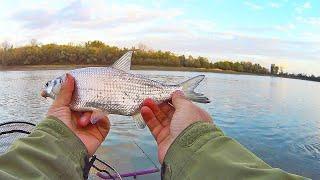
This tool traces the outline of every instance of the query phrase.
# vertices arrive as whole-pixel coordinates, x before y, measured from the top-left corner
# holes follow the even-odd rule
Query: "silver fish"
[[[170,85],[157,81],[149,79],[144,76],[130,73],[131,59],[133,51],[129,51],[118,60],[111,67],[92,67],[77,69],[68,72],[75,78],[75,87],[70,108],[76,111],[89,111],[98,110],[110,114],[116,114],[128,116],[133,116],[134,119],[138,128],[144,128],[145,124],[139,112],[143,102],[147,98],[152,98],[156,103],[160,103],[170,99],[172,93],[177,90],[183,91],[187,98],[193,101],[203,103],[208,103],[211,101],[202,94],[194,92],[194,90],[204,78],[204,75],[200,75],[192,78],[184,82],[174,85]],[[59,93],[61,86],[65,80],[66,76],[65,74],[47,82],[40,94],[44,97],[51,97],[53,100]]]

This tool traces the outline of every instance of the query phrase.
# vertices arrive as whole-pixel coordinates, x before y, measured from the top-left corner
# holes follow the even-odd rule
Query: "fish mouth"
[[[48,93],[44,90],[41,90],[40,95],[45,98],[49,97],[48,96]]]

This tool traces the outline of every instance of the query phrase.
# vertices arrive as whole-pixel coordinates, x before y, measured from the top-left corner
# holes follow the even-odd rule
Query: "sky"
[[[175,1],[171,0],[122,1],[92,0],[57,0],[53,1],[35,0],[0,0],[0,42],[8,41],[15,46],[30,44],[32,38],[41,44],[52,43],[64,44],[71,43],[82,43],[92,40],[100,40],[108,44],[123,47],[129,47],[136,46],[141,43],[154,50],[169,50],[178,55],[182,54],[207,57],[212,63],[219,60],[230,59],[237,61],[251,61],[269,67],[272,62],[283,67],[284,71],[296,73],[302,73],[320,75],[320,0],[272,0],[268,1],[260,0],[204,0],[200,1],[192,0]]]

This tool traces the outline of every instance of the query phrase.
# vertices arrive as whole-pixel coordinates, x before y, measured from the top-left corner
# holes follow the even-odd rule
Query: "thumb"
[[[172,95],[172,103],[175,108],[175,109],[179,109],[185,107],[185,104],[189,102],[185,97],[182,91],[175,91]]]
[[[59,93],[53,104],[53,106],[57,107],[68,106],[70,103],[72,96],[74,88],[74,79],[70,74],[66,74],[66,79],[64,83],[63,83]]]

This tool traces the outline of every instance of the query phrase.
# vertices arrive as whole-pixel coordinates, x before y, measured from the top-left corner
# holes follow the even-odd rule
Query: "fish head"
[[[41,92],[41,96],[46,98],[49,97],[53,99],[57,98],[56,97],[59,93],[63,83],[64,83],[66,79],[66,75],[63,75],[47,82],[44,86]]]

